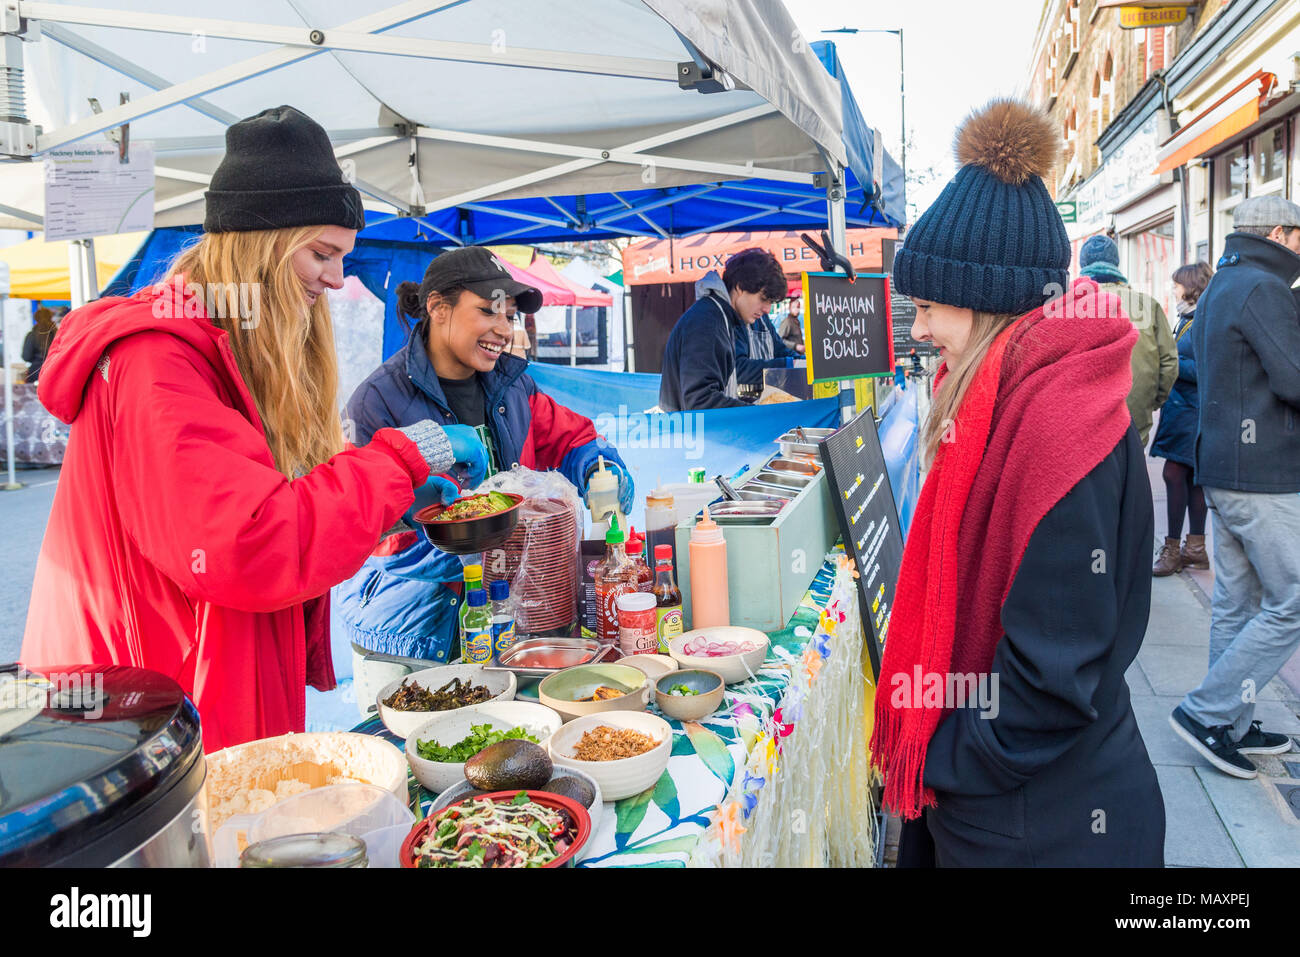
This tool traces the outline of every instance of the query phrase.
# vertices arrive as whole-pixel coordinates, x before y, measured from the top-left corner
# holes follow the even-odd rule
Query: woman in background
[[[1179,318],[1174,334],[1178,353],[1178,375],[1172,391],[1161,409],[1159,425],[1150,451],[1151,457],[1166,459],[1162,475],[1166,487],[1168,526],[1167,534],[1152,572],[1155,577],[1170,576],[1185,567],[1206,569],[1210,566],[1205,546],[1207,505],[1203,489],[1194,483],[1194,447],[1198,426],[1199,408],[1196,366],[1190,331],[1195,318],[1196,304],[1213,274],[1207,262],[1182,265],[1172,276]],[[1188,519],[1188,537],[1180,547],[1184,512]]]

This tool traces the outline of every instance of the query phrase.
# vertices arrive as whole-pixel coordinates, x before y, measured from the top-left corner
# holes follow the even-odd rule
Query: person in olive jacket
[[[1172,276],[1180,319],[1174,334],[1178,355],[1178,377],[1168,398],[1162,407],[1159,424],[1150,452],[1152,457],[1166,459],[1162,474],[1166,490],[1167,514],[1167,536],[1152,571],[1155,578],[1176,574],[1184,567],[1204,569],[1209,567],[1204,535],[1207,516],[1207,506],[1202,488],[1194,483],[1194,449],[1199,411],[1195,357],[1190,333],[1195,316],[1196,303],[1213,274],[1207,262],[1182,265]],[[1185,543],[1179,544],[1185,512],[1188,520],[1189,533]]]
[[[1178,371],[1178,355],[1165,311],[1154,298],[1133,288],[1118,267],[1119,255],[1117,244],[1108,236],[1099,233],[1085,241],[1080,249],[1079,258],[1081,274],[1096,281],[1103,290],[1117,297],[1124,315],[1128,317],[1140,334],[1131,356],[1132,385],[1127,403],[1142,445],[1146,447],[1154,412],[1161,408],[1172,390]]]
[[[1056,132],[1044,114],[1018,101],[1000,100],[968,118],[957,140],[958,174],[910,231],[895,261],[895,286],[918,307],[910,335],[938,346],[943,362],[922,442],[930,467],[905,544],[875,703],[872,760],[884,773],[884,804],[906,820],[900,861],[927,843],[938,866],[1161,866],[1166,818],[1159,786],[1133,712],[1125,675],[1146,633],[1152,581],[1148,562],[1155,525],[1143,451],[1126,405],[1135,329],[1094,281],[1083,277],[1067,288],[1070,242],[1046,184],[1058,152]]]

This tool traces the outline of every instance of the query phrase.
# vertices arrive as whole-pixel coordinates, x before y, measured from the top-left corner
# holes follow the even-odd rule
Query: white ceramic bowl
[[[446,665],[413,672],[384,686],[377,695],[377,708],[383,723],[396,736],[404,738],[435,715],[453,713],[426,711],[401,711],[390,708],[382,703],[404,683],[412,680],[428,690],[436,690],[456,678],[475,685],[488,687],[493,693],[492,702],[514,700],[518,681],[513,672],[485,672],[481,665]]]
[[[678,669],[678,664],[671,656],[656,654],[636,654],[620,658],[617,663],[642,670],[652,682],[665,674]]]
[[[561,717],[551,709],[538,703],[511,700],[489,702],[448,711],[426,721],[406,738],[405,747],[406,757],[417,780],[432,793],[439,793],[465,780],[464,763],[436,762],[419,757],[416,743],[432,739],[444,746],[454,745],[470,734],[472,725],[491,724],[494,729],[505,730],[518,726],[525,727],[545,749],[548,738],[563,725]]]
[[[577,718],[566,724],[549,739],[548,748],[555,766],[579,769],[597,781],[605,801],[616,801],[640,793],[655,784],[665,769],[671,752],[672,729],[663,718],[643,712],[617,711]],[[652,751],[634,757],[609,761],[583,761],[572,756],[574,748],[585,732],[601,726],[632,729],[651,736],[660,742]]]
[[[671,640],[669,644],[670,655],[677,661],[682,669],[701,669],[715,672],[721,675],[726,684],[738,683],[755,675],[765,658],[769,648],[769,640],[766,634],[756,629],[734,626],[720,626],[689,631]],[[707,640],[726,641],[753,641],[760,644],[752,651],[736,655],[712,656],[691,656],[682,651],[684,644],[702,637]]]

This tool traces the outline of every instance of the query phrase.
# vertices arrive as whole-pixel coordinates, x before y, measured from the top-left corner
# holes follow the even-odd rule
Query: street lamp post
[[[837,33],[852,34],[879,33],[896,35],[899,40],[900,70],[900,111],[901,133],[901,150],[900,161],[903,173],[904,185],[904,195],[906,191],[907,163],[907,142],[905,95],[904,33],[902,28],[894,29],[870,29],[862,28],[842,27],[840,28],[820,31],[825,34]]]

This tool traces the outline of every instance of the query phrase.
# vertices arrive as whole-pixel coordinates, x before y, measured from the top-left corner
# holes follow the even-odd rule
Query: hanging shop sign
[[[1120,8],[1120,26],[1124,29],[1143,29],[1176,25],[1185,21],[1187,17],[1187,6],[1146,7],[1126,6]]]
[[[873,273],[859,274],[852,283],[841,273],[803,273],[803,284],[805,351],[809,383],[893,375],[894,357],[889,276]]]
[[[1055,205],[1064,222],[1068,224],[1077,222],[1077,206],[1076,202],[1072,200],[1057,202]]]

